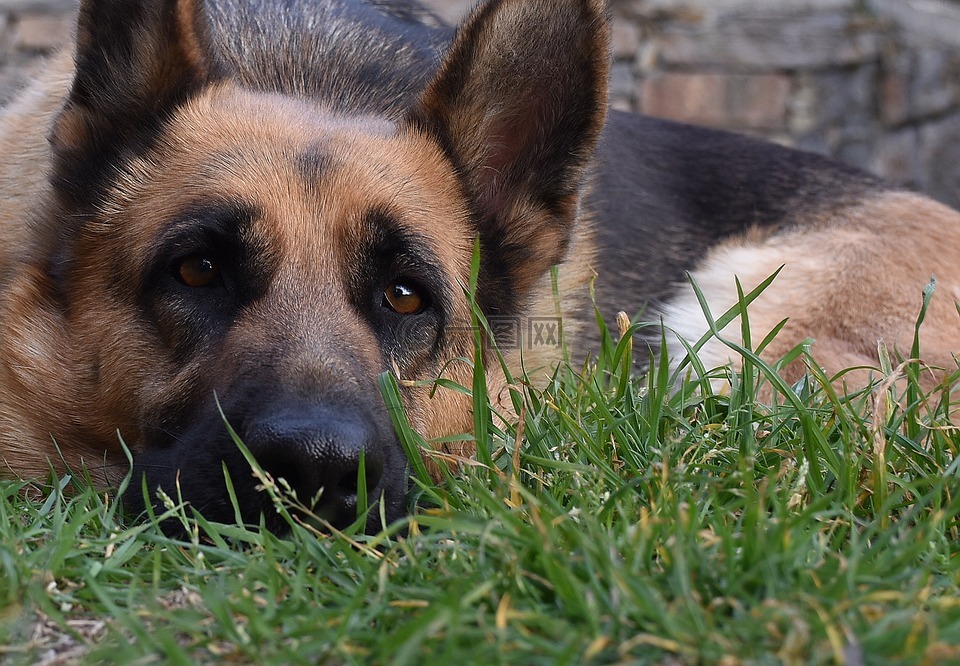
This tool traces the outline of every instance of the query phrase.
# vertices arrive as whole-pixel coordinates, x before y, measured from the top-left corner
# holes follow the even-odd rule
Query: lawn
[[[353,530],[330,534],[290,517],[282,490],[265,478],[293,529],[285,539],[239,525],[210,524],[170,499],[168,515],[185,522],[188,538],[164,537],[155,518],[137,522],[124,516],[114,493],[96,493],[76,477],[60,479],[53,490],[6,481],[0,491],[0,663],[513,664],[960,664],[960,437],[949,421],[950,383],[928,395],[918,388],[923,366],[881,352],[880,385],[844,396],[801,347],[786,359],[807,362],[807,378],[789,387],[748,348],[743,372],[675,373],[657,361],[647,374],[635,372],[632,356],[648,353],[613,335],[590,371],[563,369],[544,390],[518,386],[519,425],[502,421],[477,399],[478,457],[437,485],[421,469],[422,444],[395,409],[397,428],[415,462],[411,518],[370,537]],[[396,399],[394,383],[383,378],[388,405]],[[882,382],[899,372],[903,381]]]

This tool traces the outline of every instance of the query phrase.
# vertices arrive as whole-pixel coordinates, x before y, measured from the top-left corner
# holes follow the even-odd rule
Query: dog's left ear
[[[583,180],[606,116],[609,63],[609,29],[604,0],[493,0],[480,6],[460,29],[435,79],[421,96],[409,120],[435,136],[461,174],[471,200],[481,242],[481,300],[491,311],[512,312],[549,268],[564,259],[578,211]]]

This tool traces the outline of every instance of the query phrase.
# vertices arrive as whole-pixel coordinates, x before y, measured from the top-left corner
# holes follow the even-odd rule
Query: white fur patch
[[[741,283],[744,294],[748,293],[787,263],[787,254],[780,248],[762,245],[726,245],[715,248],[691,275],[705,298],[714,321],[738,303],[737,279]],[[691,285],[688,281],[680,289],[678,293],[658,310],[667,333],[666,339],[671,368],[675,370],[687,354],[681,339],[692,345],[710,330],[700,303]],[[798,271],[788,265],[748,308],[748,314],[761,311],[777,310],[785,284],[795,282]],[[731,364],[738,370],[740,366],[740,356],[727,345],[714,337],[707,341],[697,354],[701,362],[707,370]],[[751,317],[751,337],[754,344],[762,340],[783,317]],[[721,336],[726,340],[742,346],[741,323],[739,315],[721,330]]]
[[[754,347],[784,320],[788,321],[763,353],[765,359],[774,363],[807,338],[816,341],[811,350],[816,362],[831,376],[842,372],[844,380],[865,379],[878,365],[877,342],[901,355],[910,353],[923,291],[933,274],[938,284],[921,332],[921,358],[933,367],[955,368],[958,345],[957,299],[960,294],[960,258],[960,215],[939,204],[908,193],[887,192],[852,206],[826,211],[809,219],[806,225],[765,237],[751,232],[713,248],[692,274],[715,319],[737,303],[737,278],[746,294],[783,267],[771,284],[748,306],[752,343]],[[676,369],[687,355],[681,339],[693,344],[710,330],[692,287],[688,282],[655,313],[662,316],[672,368]],[[713,338],[697,354],[707,370],[730,364],[740,369],[740,354]],[[740,319],[735,317],[720,333],[729,342],[742,344]],[[859,368],[859,375],[851,374],[849,368]]]

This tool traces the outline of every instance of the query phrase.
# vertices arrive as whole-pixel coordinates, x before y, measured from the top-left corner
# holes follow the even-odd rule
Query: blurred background
[[[611,104],[617,108],[759,135],[787,145],[824,153],[913,188],[960,208],[960,0],[611,0],[614,28]],[[69,39],[75,0],[0,0],[0,105],[4,104],[37,68],[44,57]],[[442,18],[454,24],[469,10],[474,0],[423,0]]]

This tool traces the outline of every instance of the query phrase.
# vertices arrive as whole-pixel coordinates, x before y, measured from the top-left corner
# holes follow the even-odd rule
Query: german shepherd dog
[[[587,290],[595,271],[598,306],[606,313],[643,311],[686,340],[699,338],[707,324],[684,272],[691,272],[716,313],[737,302],[735,275],[749,288],[785,266],[750,311],[754,330],[768,330],[790,317],[767,354],[773,359],[809,336],[827,372],[875,363],[877,340],[902,347],[909,342],[923,287],[935,274],[941,288],[926,318],[924,346],[928,363],[950,368],[959,345],[954,299],[960,292],[960,214],[823,158],[720,132],[606,111],[609,35],[604,0],[488,0],[454,32],[410,0],[81,0],[75,41],[0,117],[0,328],[0,452],[10,473],[26,478],[84,465],[97,483],[116,484],[129,470],[121,439],[132,453],[134,478],[189,502],[210,519],[233,520],[223,470],[231,476],[244,520],[256,521],[268,504],[223,422],[230,423],[263,468],[288,483],[335,527],[354,521],[361,456],[370,497],[382,502],[367,528],[404,515],[408,467],[377,386],[384,371],[406,380],[448,379],[468,385],[474,346],[468,285],[475,242],[481,250],[476,305],[488,317],[520,322],[520,329],[560,311],[569,342],[594,314]],[[402,382],[403,401],[414,428],[430,439],[471,429],[470,402],[461,393]],[[527,343],[507,355],[514,369],[550,368],[560,360],[555,346]],[[729,363],[727,348],[718,342],[701,351],[708,364]],[[501,396],[503,377],[491,373],[490,397]],[[143,508],[139,482],[126,499]]]

